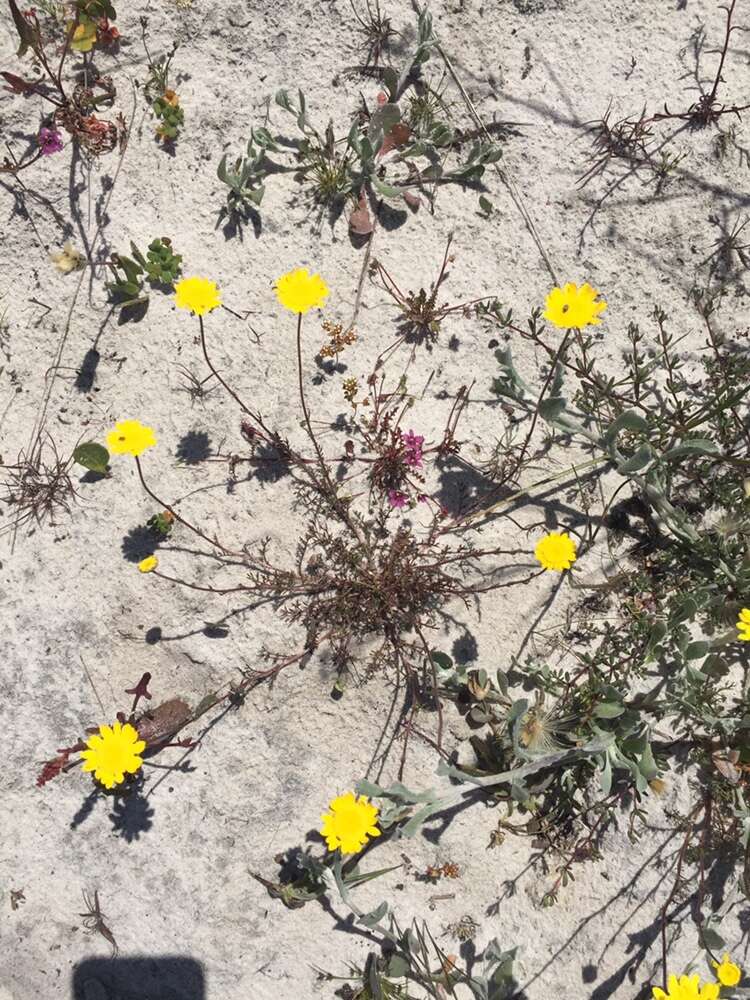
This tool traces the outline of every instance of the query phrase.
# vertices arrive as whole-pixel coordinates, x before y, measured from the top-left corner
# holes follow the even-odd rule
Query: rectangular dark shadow
[[[204,967],[192,958],[181,956],[152,956],[144,955],[130,958],[89,958],[74,967],[72,983],[72,1000],[206,1000]]]

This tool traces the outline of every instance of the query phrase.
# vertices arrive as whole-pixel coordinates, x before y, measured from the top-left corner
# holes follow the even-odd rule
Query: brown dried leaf
[[[366,197],[363,192],[359,198],[358,206],[352,212],[349,219],[349,226],[351,231],[358,235],[369,235],[373,230],[374,226],[370,214]]]
[[[35,84],[27,81],[20,77],[8,71],[2,71],[0,74],[10,86],[6,89],[12,92],[23,94],[27,94],[34,90]]]
[[[383,143],[380,150],[379,155],[382,156],[391,151],[399,148],[406,144],[410,138],[411,132],[408,126],[403,122],[398,122],[393,127],[389,133],[385,135]]]
[[[173,735],[192,718],[191,709],[185,701],[179,698],[175,698],[167,701],[146,712],[135,722],[135,726],[141,739],[145,740],[147,744],[158,743],[166,740]]]

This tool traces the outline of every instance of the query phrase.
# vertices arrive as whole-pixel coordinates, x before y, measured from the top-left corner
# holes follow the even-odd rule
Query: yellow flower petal
[[[574,328],[581,329],[589,325],[598,325],[601,321],[598,317],[606,308],[606,301],[598,300],[599,292],[586,282],[580,288],[574,283],[568,283],[562,288],[556,287],[547,295],[543,317],[558,327],[563,329]]]
[[[70,44],[70,48],[79,52],[87,52],[91,50],[97,39],[97,33],[96,24],[91,20],[83,16],[75,29]]]
[[[566,533],[553,532],[546,535],[538,542],[535,548],[535,556],[544,569],[561,572],[570,568],[575,561],[577,548],[574,540]]]
[[[134,420],[126,420],[117,422],[114,429],[108,433],[106,440],[109,451],[114,454],[129,454],[133,456],[138,456],[151,447],[155,446],[156,440],[153,430]]]
[[[305,267],[287,273],[278,279],[276,283],[277,298],[281,304],[292,312],[299,314],[307,313],[311,309],[321,306],[329,294],[329,289],[321,277],[317,274],[311,275]]]
[[[137,730],[129,722],[123,725],[116,721],[113,726],[101,725],[98,734],[93,734],[86,742],[87,749],[81,752],[81,757],[84,761],[83,768],[85,772],[94,772],[94,776],[105,788],[112,788],[123,781],[126,773],[136,773],[142,765],[141,753],[146,749],[146,742],[140,739]]]
[[[175,286],[175,304],[179,308],[188,310],[199,316],[204,315],[222,304],[218,287],[212,280],[196,276],[181,279]]]
[[[655,1000],[719,1000],[720,983],[706,983],[701,987],[699,974],[694,974],[690,976],[684,975],[679,978],[672,973],[668,979],[668,992],[658,987],[652,987],[652,995]]]
[[[152,555],[145,558],[138,563],[138,570],[142,573],[148,573],[154,570],[158,565],[158,557]]]
[[[732,962],[728,953],[724,953],[721,963],[714,962],[712,963],[716,971],[717,977],[721,985],[732,987],[738,985],[742,977],[742,972],[739,966]]]
[[[321,833],[326,840],[328,849],[332,851],[339,849],[345,854],[358,853],[367,843],[369,838],[380,836],[381,832],[375,824],[379,813],[378,808],[370,803],[366,796],[356,797],[352,791],[333,799],[329,804],[330,812],[321,816],[322,824]]]
[[[50,258],[53,262],[57,270],[63,274],[67,274],[82,267],[85,262],[83,255],[73,247],[70,241],[65,243],[63,250],[58,253],[51,253]]]

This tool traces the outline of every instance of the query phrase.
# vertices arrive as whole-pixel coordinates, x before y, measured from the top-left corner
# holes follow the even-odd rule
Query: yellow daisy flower
[[[330,812],[320,816],[323,824],[320,832],[326,840],[328,849],[334,851],[339,847],[344,854],[357,853],[365,846],[370,838],[380,836],[380,831],[376,825],[379,809],[370,803],[366,796],[356,797],[353,792],[348,792],[333,799],[329,804]]]
[[[115,428],[107,434],[106,441],[109,451],[114,454],[129,454],[135,457],[156,444],[156,440],[153,429],[143,425],[137,420],[125,420],[116,422]]]
[[[138,570],[142,573],[149,573],[158,567],[158,557],[152,555],[145,558],[138,563]]]
[[[96,24],[88,18],[82,17],[79,24],[75,28],[70,44],[70,48],[79,52],[87,52],[91,50],[96,42],[97,38],[97,33]]]
[[[329,294],[329,289],[321,277],[317,274],[311,275],[305,267],[287,273],[278,279],[275,286],[278,299],[283,306],[292,312],[300,314],[306,313],[311,309],[321,306]]]
[[[585,282],[580,288],[574,283],[567,283],[564,288],[556,287],[546,297],[544,317],[556,326],[562,328],[576,328],[581,329],[589,325],[598,325],[601,321],[597,316],[607,308],[606,301],[596,301],[600,293]]]
[[[653,1000],[718,1000],[720,988],[719,983],[707,983],[701,987],[699,977],[696,973],[691,977],[683,976],[679,979],[674,975],[670,975],[668,981],[668,993],[658,987],[652,987]]]
[[[717,977],[721,985],[731,987],[738,985],[742,977],[742,972],[739,966],[731,961],[728,953],[725,952],[721,962],[711,962],[716,970]],[[750,611],[747,616],[750,618]]]
[[[201,316],[211,311],[222,303],[218,288],[214,282],[202,277],[193,276],[180,280],[175,286],[175,304],[179,308],[191,311],[196,315]]]
[[[50,258],[59,272],[63,274],[67,274],[79,269],[84,266],[85,260],[82,254],[74,248],[70,241],[65,243],[63,250],[57,253],[51,253]]]
[[[742,608],[739,614],[739,618],[736,624],[738,631],[738,638],[742,641],[750,641],[750,608]]]
[[[112,788],[124,781],[126,773],[136,773],[142,765],[142,759],[140,755],[146,747],[145,741],[141,740],[136,729],[129,722],[123,725],[116,721],[113,726],[101,725],[98,734],[93,734],[86,742],[87,749],[81,752],[81,756],[84,760],[83,772],[94,772],[94,777],[107,788]]]
[[[535,556],[545,570],[563,571],[571,568],[576,559],[577,548],[576,543],[567,533],[552,532],[544,536],[537,544],[535,548]]]

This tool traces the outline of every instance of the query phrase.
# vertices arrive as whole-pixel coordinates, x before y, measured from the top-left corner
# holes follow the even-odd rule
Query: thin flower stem
[[[156,570],[152,570],[150,574],[170,582],[176,583],[191,589],[221,595],[238,592],[246,591],[253,591],[254,588],[241,585],[227,588],[220,588],[209,586],[198,585],[182,579],[173,577]]]
[[[550,369],[540,392],[534,411],[530,428],[522,447],[520,456],[517,461],[518,469],[522,468],[523,462],[525,458],[534,432],[536,427],[539,415],[540,407],[548,388],[555,374],[558,364],[566,349],[571,332],[571,330],[567,329],[558,349],[551,361],[550,365]]]
[[[146,482],[143,473],[140,461],[138,456],[134,456],[139,477],[142,485],[145,491],[154,501],[173,515],[175,519],[213,547],[219,549],[226,554],[237,556],[241,554],[227,548],[216,540],[211,538],[198,528],[175,511],[172,506],[157,496],[151,489]]]
[[[437,729],[437,744],[438,752],[442,754],[443,718],[443,713],[441,700],[439,694],[439,687],[437,677],[437,672],[433,656],[424,636],[421,626],[417,623],[415,626],[415,630],[420,639],[429,662],[431,670],[433,687],[433,695],[437,709],[438,722]]]
[[[77,26],[77,18],[76,21],[69,26],[67,32],[56,77],[53,77],[57,85],[63,100],[67,100],[62,82],[62,73],[65,61],[68,54],[71,42]]]
[[[11,173],[15,176],[22,170],[30,166],[38,160],[43,155],[40,149],[34,156],[27,160],[17,164],[15,164],[11,167],[0,167],[0,172],[4,172]]]
[[[309,413],[305,397],[303,379],[302,352],[301,345],[302,323],[302,313],[298,314],[296,338],[298,369],[298,379],[300,400],[305,420],[308,435],[314,447],[319,460],[320,466],[328,486],[332,488],[326,463],[319,445],[312,429]]]
[[[204,328],[203,317],[199,316],[201,347],[204,358],[212,374],[246,414],[252,418],[262,429],[266,436],[260,435],[268,444],[278,447],[276,443],[274,434],[264,424],[261,416],[257,413],[249,408],[239,396],[228,384],[222,377],[214,366],[208,354]]]
[[[691,812],[687,818],[688,826],[687,832],[679,852],[677,863],[675,880],[670,893],[660,912],[660,924],[662,952],[662,969],[664,990],[668,990],[667,951],[667,936],[666,932],[667,912],[678,890],[680,884],[682,867],[686,852],[690,843],[695,823],[696,814],[705,807],[702,800]]]
[[[346,505],[338,498],[336,485],[332,481],[327,463],[313,431],[304,391],[302,355],[302,313],[298,313],[296,340],[299,394],[307,432],[314,447],[325,486],[325,490],[313,479],[314,484],[322,495],[326,496],[339,517],[356,536],[365,551],[369,562],[370,550],[365,537],[347,510]]]

